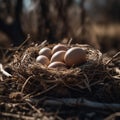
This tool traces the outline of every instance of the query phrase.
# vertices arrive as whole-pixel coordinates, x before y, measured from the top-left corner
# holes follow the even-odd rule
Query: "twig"
[[[25,101],[31,108],[39,114],[39,116],[43,116],[42,115],[41,111],[31,104],[29,102]]]
[[[3,112],[0,112],[0,115],[8,117],[16,118],[20,119],[29,120],[35,120],[35,118],[31,116],[28,116],[16,114]]]
[[[105,65],[108,65],[111,61],[112,63],[112,60],[118,56],[119,54],[120,56],[120,51],[116,53],[111,59],[107,61]]]
[[[44,40],[40,45],[42,46],[46,44],[47,42],[47,40]]]
[[[22,44],[18,47],[17,48],[18,51],[30,38],[30,34],[28,34],[27,37]]]
[[[47,44],[47,40],[45,40],[37,47],[39,48],[43,47]]]
[[[117,113],[112,114],[103,120],[115,120],[115,117],[119,116],[120,118],[120,112],[115,112]]]
[[[115,79],[116,79],[120,80],[120,75],[117,75],[112,77]]]
[[[12,75],[8,73],[8,72],[3,69],[3,66],[0,62],[0,72],[4,75],[8,77],[11,77]]]
[[[29,80],[34,76],[29,76],[26,80],[22,86],[21,93],[25,92],[24,91],[24,89]]]
[[[14,47],[11,48],[0,48],[4,50],[5,49],[7,50],[5,54],[4,52],[4,57],[3,57],[6,61],[6,56],[9,51],[13,51],[12,52],[9,56],[7,56],[8,61],[11,57],[12,56],[13,56],[15,52],[19,50],[20,48],[21,50],[21,48],[30,38],[30,34],[28,34],[27,37],[22,44],[21,44],[17,47],[12,48]]]
[[[73,40],[71,37],[67,44],[68,44],[69,47],[72,42]]]
[[[52,86],[43,91],[38,93],[34,95],[29,96],[31,97],[36,97],[41,95],[53,89],[53,88],[57,87],[57,84],[56,84]]]
[[[45,99],[44,104],[48,105],[52,105],[56,106],[63,105],[75,107],[75,106],[79,107],[84,106],[93,108],[104,109],[112,109],[116,110],[120,109],[120,104],[111,103],[113,104],[107,103],[103,103],[90,101],[82,98],[65,98],[61,99],[52,99],[46,100]]]
[[[91,88],[90,87],[88,78],[86,74],[84,73],[83,72],[84,78],[85,76],[84,82],[89,91],[91,92]]]

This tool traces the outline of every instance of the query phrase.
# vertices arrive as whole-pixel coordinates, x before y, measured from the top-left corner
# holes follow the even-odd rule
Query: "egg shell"
[[[67,51],[67,46],[63,44],[58,44],[54,46],[52,50],[52,54],[53,54],[58,51],[65,50],[63,51]]]
[[[48,58],[47,57],[43,55],[39,55],[36,59],[36,62],[38,62],[42,64],[43,65],[48,66],[50,62]]]
[[[51,63],[57,61],[64,62],[64,56],[66,52],[67,51],[62,51],[64,50],[60,51],[59,51],[53,54],[51,58],[51,62],[50,60]]]
[[[49,58],[50,60],[52,53],[52,52],[50,48],[46,47],[42,48],[39,52],[39,55],[43,55]]]
[[[65,63],[57,61],[55,62],[53,62],[49,64],[48,68],[66,68],[66,67]]]
[[[81,49],[80,47],[72,47],[74,48],[70,48],[70,49],[66,51],[64,58],[65,62],[67,66],[80,65],[80,64],[85,62],[86,60],[86,51]]]

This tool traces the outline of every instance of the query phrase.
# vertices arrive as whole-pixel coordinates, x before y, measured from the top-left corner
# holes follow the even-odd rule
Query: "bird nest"
[[[61,115],[66,117],[69,107],[75,107],[73,112],[78,113],[78,107],[82,116],[83,114],[83,110],[85,110],[84,114],[87,116],[87,113],[85,107],[90,108],[90,111],[93,110],[96,114],[96,110],[101,109],[100,114],[105,110],[110,110],[110,112],[106,115],[110,115],[112,109],[115,110],[119,110],[120,96],[120,86],[119,71],[118,69],[114,70],[114,68],[119,68],[119,59],[120,51],[111,58],[104,57],[100,51],[88,45],[74,44],[70,44],[71,47],[79,47],[87,52],[87,61],[79,66],[73,66],[66,69],[51,69],[44,67],[39,63],[35,61],[38,55],[39,50],[45,47],[53,48],[56,44],[47,44],[44,42],[39,45],[35,44],[28,46],[24,46],[18,50],[13,54],[13,59],[10,58],[11,62],[10,62],[4,66],[5,70],[0,63],[0,70],[3,74],[2,73],[2,78],[0,82],[0,92],[1,96],[0,99],[2,102],[0,105],[1,110],[3,110],[2,116],[6,116],[16,118],[20,118],[29,119],[30,117],[25,115],[29,115],[33,112],[32,118],[34,118],[34,111],[37,111],[36,117],[40,116],[39,106],[45,109],[45,113],[53,110],[57,108],[56,105],[60,107],[61,105],[65,107],[58,113]],[[113,61],[118,67],[112,65]],[[19,115],[19,111],[23,116]],[[10,104],[14,107],[10,107],[9,103]],[[9,111],[12,111],[10,115]],[[45,106],[47,105],[51,108]],[[103,117],[105,117],[103,112]],[[15,103],[16,107],[13,104]],[[97,108],[95,109],[91,109],[92,108]],[[83,107],[82,109],[81,111],[81,107]],[[28,112],[26,111],[28,108]],[[9,112],[7,113],[4,112]]]
[[[86,51],[87,51],[87,61],[83,64],[78,66],[74,66],[68,69],[50,69],[43,67],[40,63],[36,62],[36,58],[40,49],[46,46],[50,48],[51,48],[55,45],[47,45],[43,43],[39,45],[35,45],[27,48],[21,52],[15,54],[14,57],[13,61],[10,63],[9,68],[11,69],[12,79],[17,81],[19,84],[18,90],[25,94],[28,94],[33,97],[38,96],[45,95],[57,97],[77,97],[84,96],[88,95],[83,93],[87,91],[88,91],[88,93],[92,91],[93,88],[101,83],[103,83],[106,78],[108,77],[108,73],[105,68],[104,64],[102,60],[102,53],[99,51],[88,45],[74,44],[69,45],[72,46],[78,46],[82,49]]]

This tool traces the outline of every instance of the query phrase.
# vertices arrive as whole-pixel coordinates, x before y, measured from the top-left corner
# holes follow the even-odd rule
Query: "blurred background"
[[[40,43],[44,40],[48,40],[49,43],[65,42],[71,39],[72,37],[73,41],[71,42],[76,43],[89,44],[96,48],[100,49],[103,52],[113,51],[117,51],[120,50],[120,0],[0,0],[0,48],[6,48],[12,45],[16,46],[20,45],[26,38],[28,33],[29,34],[31,35],[31,41],[28,42],[36,42]]]

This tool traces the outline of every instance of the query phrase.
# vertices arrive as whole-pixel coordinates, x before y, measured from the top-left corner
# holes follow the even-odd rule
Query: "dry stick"
[[[10,59],[12,55],[13,57],[14,53],[14,52],[18,51],[30,38],[30,34],[28,34],[26,39],[25,40],[20,46],[10,49],[11,48],[6,48],[7,50],[6,54],[3,56],[6,56],[7,52],[10,51],[14,51],[12,54],[7,57],[7,59]]]
[[[56,84],[52,86],[43,91],[38,93],[34,95],[29,96],[31,97],[34,97],[39,96],[51,90],[57,86],[57,84]]]
[[[120,80],[120,75],[116,75],[118,76],[113,76],[113,78]]]
[[[47,44],[47,40],[45,40],[37,47],[40,49],[46,45]]]
[[[25,101],[29,106],[41,116],[42,116],[42,115],[41,111],[36,108],[36,107],[29,103],[30,102]]]
[[[105,65],[108,65],[111,61],[112,63],[112,60],[118,56],[119,54],[120,56],[120,51],[116,53],[111,59],[107,61]]]
[[[18,46],[16,50],[19,50],[30,38],[30,34],[28,34],[27,37],[21,45],[19,45],[19,48]]]
[[[33,76],[29,76],[26,80],[22,86],[21,93],[25,92],[24,91],[24,89],[28,82]]]
[[[30,38],[30,34],[28,34],[26,39],[25,39],[23,43],[21,43],[18,47],[12,48],[4,48],[0,47],[0,49],[7,50],[6,55],[8,51],[16,51],[20,49]],[[5,57],[5,54],[4,55]]]
[[[83,75],[84,75],[86,79],[85,78],[84,82],[89,91],[90,92],[91,92],[91,88],[90,87],[88,78],[86,74],[84,72]]]
[[[64,85],[66,87],[70,89],[75,91],[80,92],[79,90],[75,88],[70,86],[71,85],[67,85],[67,82],[66,84],[63,80],[62,82]]]
[[[0,112],[0,115],[7,117],[17,118],[17,119],[30,120],[35,120],[35,118],[31,116],[28,116],[16,114],[3,112]]]
[[[44,46],[47,42],[47,40],[44,40],[40,45],[40,46]]]
[[[112,114],[104,119],[105,120],[115,120],[115,117],[118,116],[120,117],[120,112],[115,112],[117,113]]]
[[[69,46],[70,46],[73,40],[71,37],[67,44]]]
[[[23,63],[27,55],[26,52],[25,54],[22,58],[21,63]]]
[[[110,73],[106,71],[107,75],[111,78],[109,79],[115,80],[115,79]]]
[[[120,108],[120,104],[114,104],[116,103],[111,104],[107,103],[94,102],[81,98],[64,98],[62,99],[52,99],[46,100],[45,99],[44,104],[49,105],[55,105],[56,106],[63,105],[75,107],[75,106],[79,107],[84,106],[93,108],[104,109],[110,109],[119,110]]]
[[[3,69],[3,66],[0,62],[0,72],[4,75],[8,77],[11,77],[12,75],[8,73],[8,72]]]

